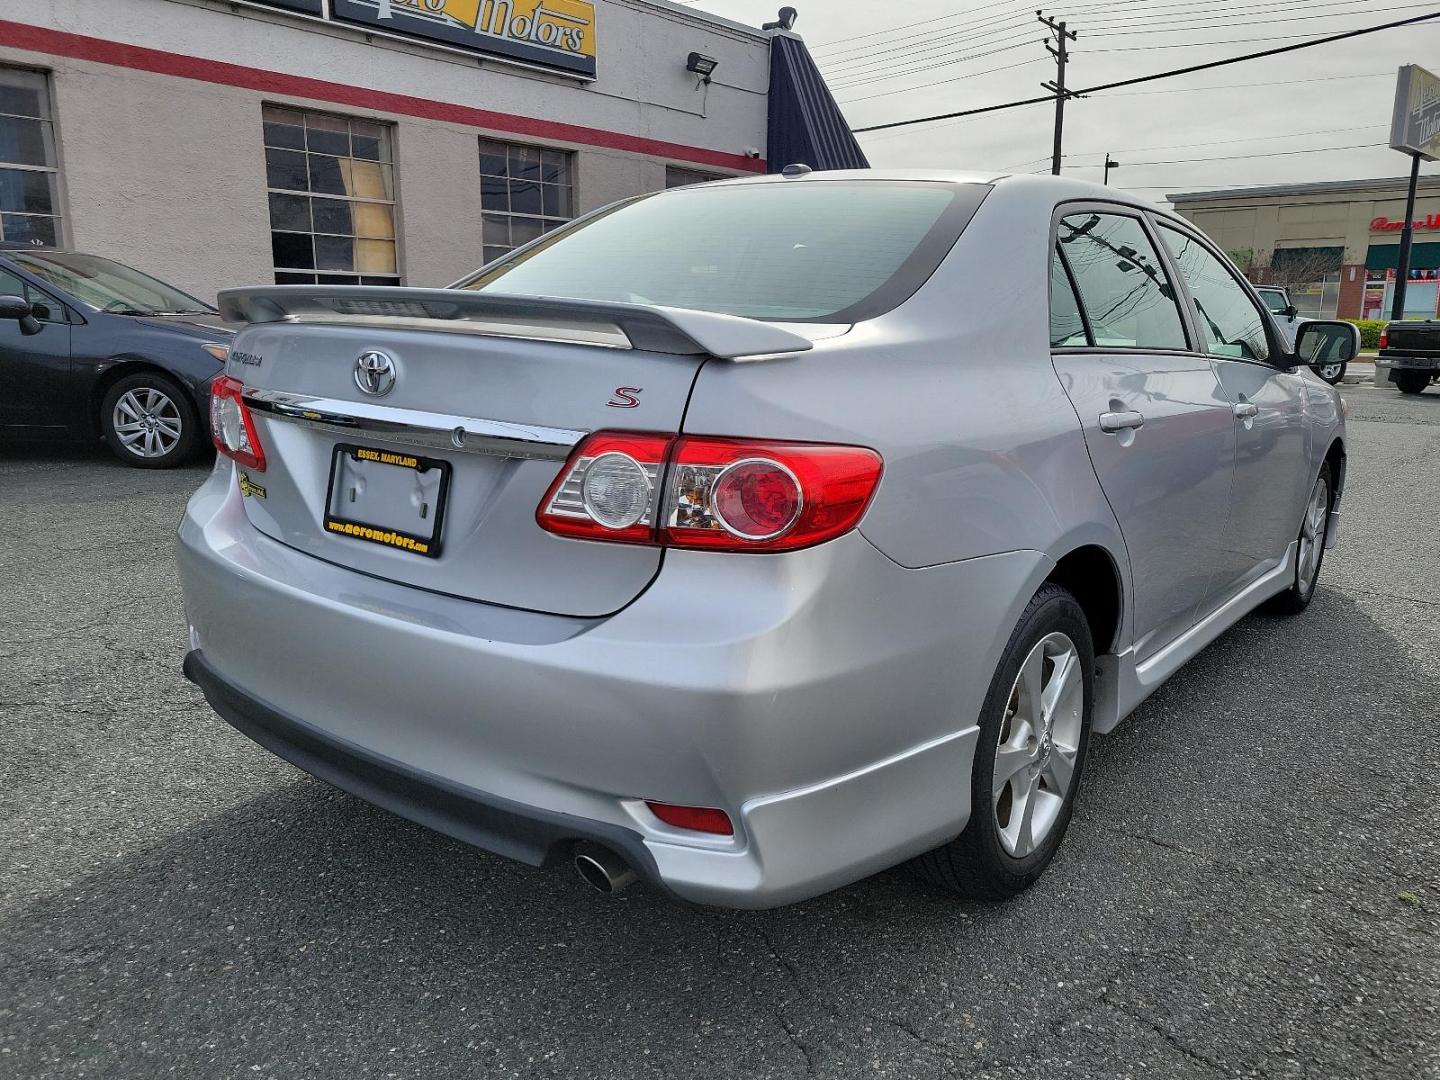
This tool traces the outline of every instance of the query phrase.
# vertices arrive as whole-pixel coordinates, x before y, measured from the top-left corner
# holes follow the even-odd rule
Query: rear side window
[[[714,185],[663,192],[635,199],[549,235],[539,243],[484,270],[456,287],[491,292],[671,306],[781,321],[852,322],[874,317],[903,303],[934,272],[990,189],[986,185],[816,179],[740,185]]]
[[[1222,261],[1195,239],[1161,223],[1159,230],[1193,299],[1206,353],[1211,355],[1250,360],[1267,360],[1270,353],[1261,313],[1234,275]]]
[[[1065,216],[1059,226],[1059,246],[1072,273],[1097,347],[1184,350],[1188,345],[1174,291],[1156,252],[1139,220],[1124,215],[1084,212]]]
[[[1088,344],[1087,335],[1075,293],[1057,248],[1052,254],[1050,292],[1050,338],[1052,347],[1067,347],[1084,346]]]

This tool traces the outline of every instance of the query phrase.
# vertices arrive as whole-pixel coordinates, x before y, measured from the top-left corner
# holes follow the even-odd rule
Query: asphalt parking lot
[[[172,531],[203,467],[162,474],[134,472],[96,452],[0,452],[0,1077],[881,1077],[1440,1078],[1440,404],[1440,390],[1409,400],[1390,390],[1350,387],[1352,463],[1340,546],[1327,557],[1317,602],[1295,621],[1252,615],[1188,666],[1116,733],[1095,743],[1076,819],[1057,863],[1034,891],[1000,908],[960,905],[898,870],[799,906],[753,914],[681,907],[641,888],[609,901],[588,891],[567,868],[538,872],[472,850],[340,794],[275,759],[217,720],[178,672],[186,641],[172,555]]]

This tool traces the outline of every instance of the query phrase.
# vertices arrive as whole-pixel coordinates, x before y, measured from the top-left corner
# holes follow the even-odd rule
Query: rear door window
[[[1159,231],[1194,302],[1195,312],[1206,352],[1212,355],[1238,359],[1265,361],[1270,354],[1263,316],[1235,275],[1220,259],[1196,239],[1161,222]]]
[[[1123,215],[1089,211],[1070,214],[1061,219],[1058,232],[1059,247],[1075,281],[1093,337],[1093,344],[1100,348],[1182,350],[1188,347],[1183,321],[1165,268],[1139,219]]]
[[[931,276],[989,191],[987,185],[926,182],[811,180],[679,188],[635,199],[564,228],[456,286],[479,291],[669,306],[781,321],[850,322],[876,317],[904,302]]]
[[[1052,252],[1050,294],[1050,338],[1052,347],[1082,347],[1089,344],[1085,326],[1077,298],[1058,249]]]

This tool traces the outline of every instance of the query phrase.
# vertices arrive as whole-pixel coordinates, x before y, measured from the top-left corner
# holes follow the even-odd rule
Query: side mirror
[[[0,319],[18,320],[21,332],[27,336],[39,333],[42,327],[40,322],[35,318],[33,305],[21,297],[14,295],[0,295]]]
[[[1292,304],[1284,308],[1281,313],[1288,319],[1295,319],[1298,315],[1298,309]]]
[[[1337,321],[1314,321],[1302,324],[1297,333],[1294,350],[1298,363],[1314,368],[1348,362],[1358,355],[1361,347],[1360,329],[1352,323]]]

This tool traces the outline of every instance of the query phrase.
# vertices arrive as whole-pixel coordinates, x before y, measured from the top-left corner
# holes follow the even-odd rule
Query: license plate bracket
[[[323,527],[331,535],[353,539],[435,559],[441,554],[442,529],[450,479],[451,464],[445,460],[418,456],[405,451],[351,444],[337,444],[333,448]]]

